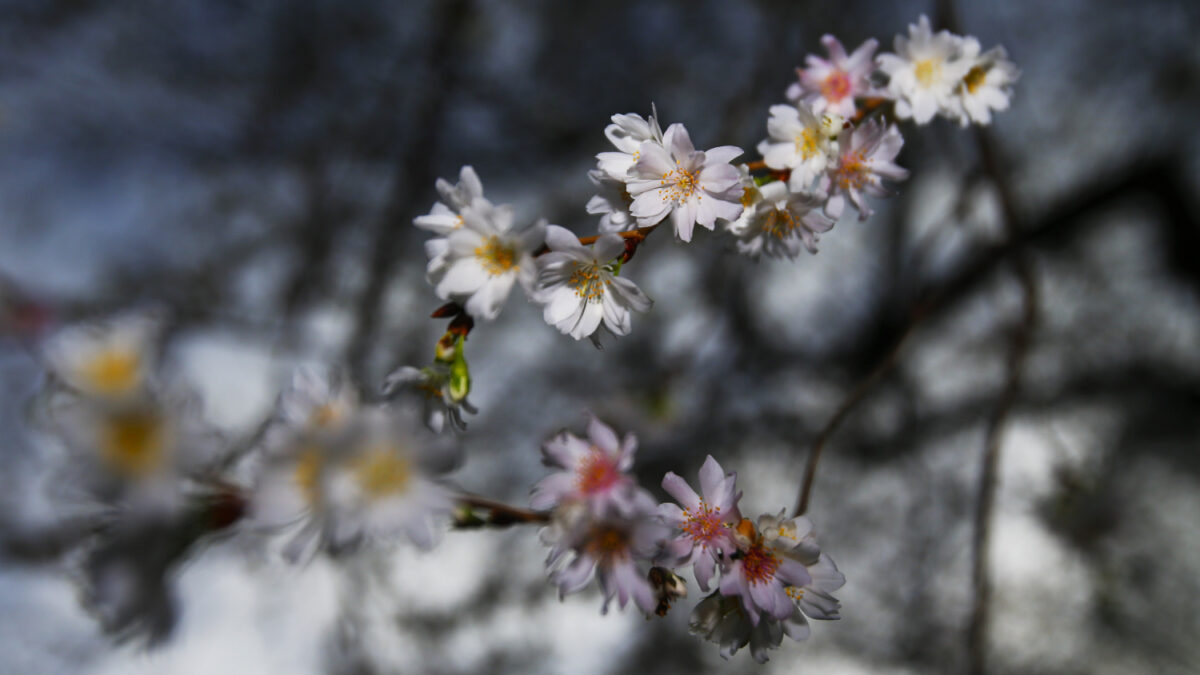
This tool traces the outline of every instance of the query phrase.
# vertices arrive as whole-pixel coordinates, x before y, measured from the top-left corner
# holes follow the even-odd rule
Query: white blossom
[[[586,209],[589,214],[601,216],[598,227],[601,233],[613,233],[631,230],[637,228],[637,222],[630,212],[633,200],[623,181],[617,180],[598,170],[589,171],[589,177],[600,191],[587,202]]]
[[[980,49],[977,39],[958,36],[944,30],[934,34],[926,17],[922,15],[917,24],[909,24],[909,37],[897,36],[894,45],[895,53],[882,53],[876,58],[881,71],[889,77],[887,90],[895,100],[895,114],[900,119],[912,118],[917,124],[926,124],[938,113],[953,116],[955,90],[972,67]]]
[[[895,125],[885,127],[875,120],[870,120],[840,137],[840,153],[837,163],[821,178],[820,189],[829,196],[825,208],[827,214],[834,219],[840,218],[845,206],[846,198],[850,200],[858,211],[860,220],[866,220],[873,212],[866,202],[864,194],[880,197],[891,196],[892,191],[883,186],[883,180],[905,180],[909,174],[907,170],[895,164],[894,160],[903,145],[903,139]]]
[[[629,193],[634,199],[630,212],[637,218],[639,227],[648,227],[670,217],[677,237],[686,242],[690,242],[695,224],[712,230],[717,219],[734,220],[741,214],[739,171],[729,162],[743,152],[735,146],[722,146],[705,151],[696,151],[686,129],[680,124],[673,124],[665,132],[662,145],[649,141],[643,142],[639,149],[640,155],[630,171],[633,178],[628,184]]]
[[[462,304],[469,314],[487,320],[493,319],[498,315],[514,284],[519,282],[527,292],[531,292],[537,275],[533,254],[544,242],[545,224],[540,222],[521,230],[513,230],[513,214],[507,209],[484,209],[468,206],[462,209],[463,226],[450,233],[446,239],[443,264],[429,271],[430,280],[440,298]]]
[[[615,335],[627,335],[631,328],[632,311],[644,312],[652,303],[633,282],[614,273],[614,262],[625,250],[624,240],[616,234],[601,235],[591,247],[583,246],[574,234],[564,228],[549,225],[546,232],[546,243],[550,250],[537,260],[539,272],[536,298],[544,305],[543,319],[563,333],[577,339],[592,336],[602,326]]]
[[[815,180],[825,169],[837,147],[827,132],[829,125],[823,123],[804,103],[797,105],[773,105],[770,109],[770,117],[767,125],[769,138],[760,142],[757,147],[767,166],[776,170],[788,170],[792,172],[787,183],[792,191],[801,192],[809,190]],[[840,132],[840,128],[832,131],[835,135]]]
[[[776,181],[759,187],[751,186],[746,188],[745,209],[740,217],[726,226],[726,230],[737,238],[738,252],[756,259],[762,255],[778,258],[795,258],[802,247],[812,253],[817,251],[818,235],[830,231],[836,222],[824,213],[825,195],[820,193],[792,192],[784,182]]]
[[[1002,111],[1008,109],[1013,85],[1019,77],[1019,69],[1009,60],[1003,47],[996,47],[978,57],[956,88],[952,116],[957,118],[963,127],[971,123],[986,125],[991,122],[992,111]]]
[[[654,114],[645,119],[635,113],[612,115],[612,123],[605,128],[605,135],[618,151],[598,153],[597,157],[599,170],[614,180],[626,182],[630,179],[629,172],[639,157],[642,143],[648,142],[661,146],[663,142],[663,133]]]

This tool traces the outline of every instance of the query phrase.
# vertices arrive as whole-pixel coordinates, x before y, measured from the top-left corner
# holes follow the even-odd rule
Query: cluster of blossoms
[[[747,644],[757,662],[767,661],[767,650],[779,646],[784,635],[800,642],[809,636],[808,618],[837,620],[839,605],[832,593],[845,583],[830,557],[819,550],[808,518],[764,514],[755,521],[741,517],[735,473],[728,473],[709,455],[700,470],[700,494],[675,473],[667,473],[661,485],[678,503],[659,503],[630,476],[637,441],[631,433],[622,438],[593,416],[584,439],[564,431],[543,444],[544,463],[557,470],[533,486],[531,507],[552,510],[552,523],[542,531],[543,540],[551,549],[547,562],[551,579],[563,595],[583,589],[594,576],[604,595],[603,612],[614,597],[622,608],[631,600],[644,612],[665,615],[672,600],[686,595],[686,582],[674,571],[690,566],[701,590],[709,592],[715,574],[721,573],[715,590],[694,608],[690,621],[692,632],[719,644],[726,659]]]
[[[282,535],[284,557],[294,560],[405,538],[427,549],[450,524],[542,522],[549,577],[563,595],[580,591],[596,578],[605,600],[662,616],[688,589],[678,571],[689,567],[705,596],[691,612],[691,631],[718,644],[726,659],[745,645],[760,663],[785,635],[800,642],[809,636],[808,619],[838,619],[839,604],[832,594],[845,583],[832,560],[818,548],[809,519],[775,514],[743,518],[736,478],[709,455],[700,470],[699,493],[673,472],[661,484],[676,503],[660,503],[630,475],[638,442],[591,417],[585,438],[563,431],[542,445],[544,463],[556,470],[533,486],[530,512],[479,501],[450,488],[441,477],[461,461],[452,433],[465,431],[471,381],[463,346],[476,320],[495,320],[515,285],[542,308],[544,322],[577,340],[629,334],[634,312],[648,311],[652,301],[622,273],[645,237],[668,221],[677,241],[691,242],[697,227],[731,234],[738,251],[751,257],[795,258],[833,228],[849,201],[862,221],[873,213],[867,198],[891,195],[885,181],[904,181],[909,172],[894,163],[904,143],[895,119],[924,124],[938,114],[962,123],[989,124],[992,111],[1005,110],[1018,72],[999,47],[982,54],[976,39],[932,30],[923,17],[895,42],[895,53],[875,54],[878,43],[870,39],[848,55],[836,37],[822,38],[830,58],[811,56],[786,95],[789,103],[771,106],[759,160],[735,165],[743,150],[729,145],[698,151],[682,123],[662,128],[656,115],[616,114],[604,132],[615,150],[599,153],[590,178],[599,190],[585,210],[600,217],[598,235],[580,238],[566,228],[538,221],[518,227],[514,209],[489,201],[473,168],[462,167],[457,184],[438,179],[439,201],[413,224],[436,235],[426,243],[428,281],[445,304],[432,316],[451,320],[426,367],[401,366],[384,379],[380,402],[367,402],[339,372],[299,371],[249,451],[220,447],[220,438],[203,424],[194,397],[158,383],[151,368],[158,323],[137,317],[62,331],[47,346],[46,416],[72,453],[71,465],[89,498],[104,506],[124,553],[94,557],[95,598],[114,598],[112,614],[126,617],[143,601],[119,591],[144,574],[132,561],[143,537],[192,537],[155,560],[163,569],[215,524],[210,509],[201,511],[203,527],[192,526],[195,500],[233,505],[220,528],[241,519],[248,530]],[[124,516],[150,513],[153,526],[119,529]],[[418,416],[402,397],[416,392],[425,410]],[[477,519],[476,507],[492,509],[492,521]]]

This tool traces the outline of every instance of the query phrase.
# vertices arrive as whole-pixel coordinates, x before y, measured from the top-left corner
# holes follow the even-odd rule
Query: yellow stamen
[[[319,503],[321,497],[320,486],[320,479],[324,461],[324,455],[319,447],[308,447],[301,451],[297,459],[293,474],[293,478],[305,499],[312,505]]]
[[[497,276],[507,273],[517,266],[517,252],[511,247],[504,244],[498,236],[494,235],[485,240],[484,244],[476,248],[474,252],[476,257],[479,258],[485,270],[492,276]]]
[[[369,498],[376,499],[391,496],[404,491],[412,479],[411,464],[394,446],[382,445],[371,449],[354,461],[353,468],[354,475],[359,485]]]
[[[918,61],[915,65],[915,77],[922,86],[927,87],[931,87],[941,75],[942,67],[941,59],[934,58]]]
[[[134,389],[140,382],[141,360],[140,355],[133,350],[122,348],[109,348],[94,356],[81,366],[79,373],[86,387],[93,392],[105,395],[115,395],[127,393]]]
[[[166,432],[163,420],[154,413],[138,411],[115,414],[105,420],[100,445],[101,456],[111,468],[122,474],[137,478],[145,477],[160,468],[164,462],[166,453]]]
[[[968,93],[973,94],[985,83],[988,69],[983,66],[974,66],[963,79],[963,83]]]

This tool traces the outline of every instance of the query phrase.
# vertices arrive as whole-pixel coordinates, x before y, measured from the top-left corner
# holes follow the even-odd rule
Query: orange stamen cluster
[[[627,533],[609,525],[600,525],[591,532],[586,548],[588,553],[599,560],[608,560],[628,555],[629,543]]]
[[[567,282],[570,287],[574,289],[578,297],[587,302],[600,302],[605,292],[605,287],[597,266],[593,264],[585,264],[577,267],[572,273]]]
[[[492,276],[497,276],[507,273],[517,266],[516,251],[511,247],[504,244],[499,237],[494,235],[485,240],[484,244],[476,248],[474,252],[484,269]]]
[[[666,198],[677,204],[686,200],[698,191],[699,187],[698,180],[699,170],[687,171],[676,161],[676,168],[663,174],[660,181],[661,188],[667,188]],[[702,198],[701,194],[698,198]]]
[[[684,521],[679,528],[697,542],[713,542],[725,529],[725,525],[720,519],[719,513],[714,510],[702,499],[695,510],[684,509]]]
[[[822,95],[827,101],[834,102],[842,101],[850,92],[851,88],[850,77],[844,72],[839,70],[835,70],[826,77],[819,87]]]
[[[835,180],[840,188],[844,190],[852,189],[860,189],[868,183],[869,177],[867,162],[863,151],[859,150],[843,156],[840,164],[835,172]]]
[[[594,494],[609,488],[620,480],[621,474],[614,460],[598,447],[593,445],[578,465],[576,481],[578,489],[584,494]]]

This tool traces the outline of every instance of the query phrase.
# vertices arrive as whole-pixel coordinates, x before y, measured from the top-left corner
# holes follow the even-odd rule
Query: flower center
[[[161,466],[165,457],[166,441],[163,421],[156,414],[144,412],[120,413],[106,420],[101,446],[102,457],[112,468],[123,474],[135,477],[147,476]]]
[[[782,239],[795,230],[797,224],[795,219],[791,212],[785,209],[772,209],[767,215],[763,229],[764,233],[772,236],[778,239]]]
[[[915,77],[920,84],[925,87],[932,87],[941,76],[942,68],[942,64],[941,59],[935,58],[918,61],[915,65]]]
[[[138,384],[141,358],[137,353],[131,350],[118,348],[104,350],[84,364],[80,370],[80,374],[88,387],[95,392],[110,395],[128,392]]]
[[[847,153],[843,156],[835,174],[835,179],[839,187],[844,190],[853,189],[859,189],[865,186],[869,179],[869,173],[863,151]]]
[[[578,297],[587,302],[600,302],[605,292],[605,287],[598,266],[594,264],[581,264],[575,268],[568,280],[568,286],[574,289]]]
[[[843,71],[839,70],[835,70],[826,77],[820,86],[820,90],[823,97],[830,102],[837,102],[843,99],[850,93],[851,87],[850,77]]]
[[[743,571],[748,582],[752,584],[765,583],[773,579],[779,564],[779,559],[764,547],[761,542],[751,546],[745,553],[742,559]]]
[[[485,240],[484,244],[475,249],[475,255],[480,261],[485,270],[492,276],[497,276],[507,273],[517,266],[517,254],[515,249],[502,243],[498,236],[494,235]]]
[[[627,533],[609,525],[602,525],[593,529],[589,538],[586,549],[593,557],[602,560],[608,560],[619,557],[623,557],[627,555],[629,544]]]
[[[666,198],[678,204],[688,199],[699,189],[698,180],[699,170],[689,171],[683,168],[677,160],[676,168],[663,174],[660,183],[661,188],[666,188]]]
[[[320,501],[319,481],[323,463],[323,453],[319,447],[308,447],[299,453],[293,472],[293,478],[303,497],[309,504],[314,505]]]
[[[964,78],[963,83],[969,94],[974,94],[985,82],[988,69],[983,66],[973,66]]]
[[[585,495],[597,494],[611,487],[621,479],[621,474],[614,460],[596,446],[592,446],[580,462],[577,472],[576,480],[578,489]]]
[[[817,155],[820,150],[818,132],[810,128],[805,128],[801,133],[795,136],[794,140],[796,151],[805,160],[809,159]]]
[[[364,493],[371,499],[377,499],[394,495],[403,491],[409,484],[412,478],[411,463],[399,453],[396,447],[384,445],[371,449],[355,461],[353,467],[354,476]]]
[[[719,513],[713,510],[705,501],[701,500],[695,511],[684,509],[685,520],[680,526],[681,530],[697,542],[709,544],[715,541],[726,529],[725,524],[721,521]]]

